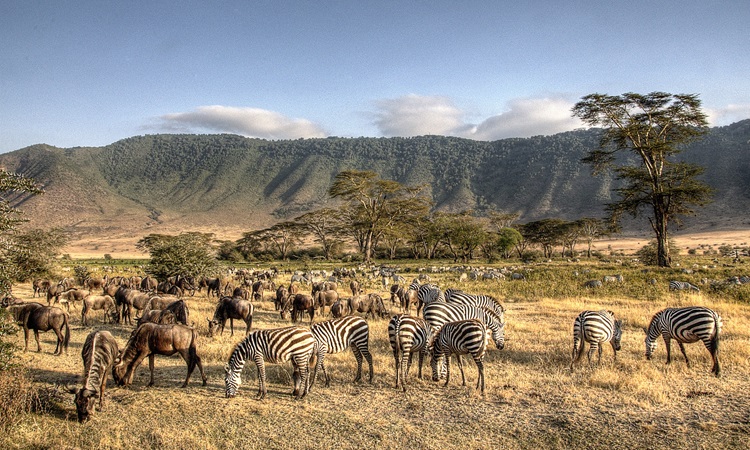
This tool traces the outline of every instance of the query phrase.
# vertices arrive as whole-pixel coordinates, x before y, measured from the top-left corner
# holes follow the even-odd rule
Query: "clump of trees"
[[[138,241],[135,247],[150,253],[150,261],[145,270],[149,274],[160,280],[164,280],[173,276],[186,276],[197,277],[203,275],[215,273],[217,269],[216,252],[213,245],[213,234],[209,233],[187,232],[176,236],[160,234],[151,234]]]

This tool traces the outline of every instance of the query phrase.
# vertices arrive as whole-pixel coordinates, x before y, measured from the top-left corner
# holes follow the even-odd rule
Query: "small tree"
[[[176,236],[153,234],[147,236],[138,241],[137,247],[150,253],[151,259],[145,271],[161,281],[176,275],[197,277],[203,275],[215,273],[217,268],[217,261],[215,255],[215,251],[212,246],[213,234],[208,234],[193,232],[187,232]]]
[[[593,94],[586,96],[573,107],[572,114],[592,126],[603,126],[604,130],[598,149],[590,151],[583,161],[592,164],[595,172],[612,167],[618,179],[624,182],[624,187],[615,189],[621,199],[607,205],[610,221],[616,225],[625,212],[636,218],[645,211],[651,211],[648,220],[656,236],[657,250],[656,266],[667,267],[671,265],[668,244],[668,226],[673,220],[678,226],[680,217],[692,213],[692,205],[704,205],[710,201],[711,189],[697,178],[704,168],[675,160],[682,146],[698,139],[706,132],[707,121],[697,95],[654,92],[646,95],[627,93],[620,96]],[[630,164],[626,158],[615,159],[615,155],[622,152],[630,152],[637,156],[639,164]]]

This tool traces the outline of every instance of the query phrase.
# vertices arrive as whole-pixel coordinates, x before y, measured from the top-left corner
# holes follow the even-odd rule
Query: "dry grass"
[[[356,365],[351,351],[326,358],[332,383],[329,389],[316,384],[308,397],[298,402],[291,397],[290,365],[268,365],[269,393],[264,401],[256,401],[257,378],[254,367],[246,367],[238,397],[228,400],[223,397],[223,369],[234,344],[244,336],[244,324],[235,322],[235,335],[208,339],[205,318],[212,314],[213,302],[199,295],[189,299],[191,315],[200,333],[199,351],[210,380],[206,388],[195,373],[188,389],[179,389],[187,368],[179,357],[156,357],[156,387],[147,389],[148,364],[140,366],[130,389],[108,387],[108,405],[87,424],[77,424],[71,395],[65,394],[57,406],[44,412],[26,413],[8,434],[0,436],[1,448],[337,448],[501,448],[517,449],[564,448],[746,448],[750,435],[750,308],[746,304],[669,294],[657,300],[617,297],[597,298],[574,295],[561,300],[535,295],[530,299],[507,301],[506,349],[499,351],[492,348],[486,358],[486,395],[483,399],[473,388],[478,377],[472,362],[467,362],[467,387],[460,386],[460,376],[456,370],[448,388],[429,380],[429,364],[424,367],[424,379],[417,379],[416,359],[407,393],[394,389],[394,364],[387,338],[387,320],[370,321],[375,383],[352,384]],[[642,328],[654,312],[670,304],[703,303],[719,311],[725,321],[721,353],[722,377],[718,379],[710,375],[710,357],[700,343],[686,346],[694,367],[687,368],[681,356],[670,366],[664,365],[665,351],[661,341],[654,361],[645,361]],[[623,349],[613,363],[611,347],[605,348],[600,368],[589,368],[585,361],[572,375],[568,369],[572,344],[571,330],[574,317],[581,310],[607,307],[626,320]],[[43,333],[42,352],[21,355],[37,386],[44,388],[77,383],[82,369],[79,351],[87,333],[102,326],[100,313],[94,315],[94,327],[81,328],[79,314],[73,313],[70,355],[55,358],[53,334]],[[257,306],[254,326],[264,328],[284,325],[268,300]],[[503,298],[503,283],[465,285],[466,291],[491,294]],[[107,326],[123,346],[132,327]],[[14,291],[23,298],[31,299],[28,285]],[[446,288],[453,282],[437,279]]]

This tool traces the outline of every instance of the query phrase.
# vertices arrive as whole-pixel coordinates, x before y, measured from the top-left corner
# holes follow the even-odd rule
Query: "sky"
[[[352,137],[411,136],[434,134],[485,140],[553,134],[582,127],[569,110],[584,95],[663,92],[698,94],[712,126],[726,125],[750,117],[750,3],[745,0],[619,1],[354,1],[68,1],[0,0],[0,153],[42,143],[59,147],[102,146],[130,136],[163,133],[231,133],[274,140],[333,136]]]

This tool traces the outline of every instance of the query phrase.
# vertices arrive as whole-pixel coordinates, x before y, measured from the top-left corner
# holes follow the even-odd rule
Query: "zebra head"
[[[616,351],[620,351],[621,347],[622,329],[622,325],[623,321],[621,320],[615,320],[612,341],[613,346]]]
[[[498,350],[502,350],[504,347],[504,323],[500,323],[497,327],[492,330],[492,338]]]
[[[652,355],[656,350],[657,346],[657,342],[655,338],[651,337],[649,332],[650,326],[649,329],[643,328],[646,335],[645,342],[646,351],[645,352],[645,356],[647,360],[650,360]]]
[[[241,379],[241,366],[239,370],[230,370],[230,366],[226,365],[224,369],[225,371],[225,394],[226,398],[233,398],[236,396],[238,389],[242,382]]]

